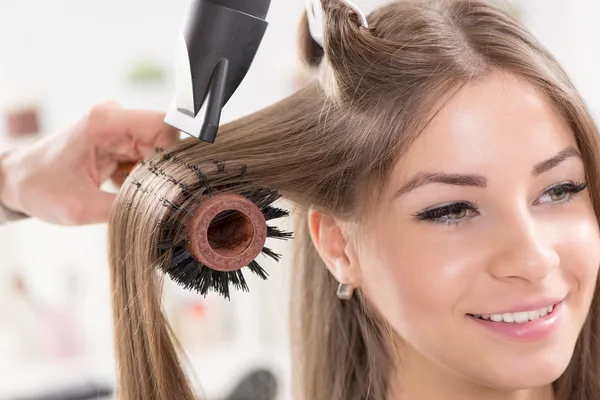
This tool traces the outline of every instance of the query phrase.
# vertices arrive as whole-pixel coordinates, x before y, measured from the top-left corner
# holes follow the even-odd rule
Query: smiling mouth
[[[467,314],[474,318],[496,322],[515,323],[525,323],[539,319],[551,314],[554,310],[555,305],[550,305],[537,310],[518,312],[514,313],[492,314]]]

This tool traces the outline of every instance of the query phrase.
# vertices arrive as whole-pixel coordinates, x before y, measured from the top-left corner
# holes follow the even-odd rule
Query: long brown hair
[[[342,0],[323,0],[326,22],[324,52],[309,37],[304,16],[301,39],[304,58],[312,65],[316,76],[305,88],[274,105],[221,127],[216,143],[208,146],[190,138],[167,151],[185,162],[200,166],[210,179],[216,172],[211,160],[217,158],[231,165],[245,165],[253,186],[274,188],[297,207],[291,317],[295,394],[297,400],[379,400],[387,398],[393,365],[391,357],[393,332],[360,293],[345,303],[334,296],[337,284],[325,267],[307,234],[306,212],[311,205],[341,218],[361,220],[387,180],[392,166],[435,114],[437,106],[470,80],[482,78],[496,69],[518,75],[537,87],[570,124],[583,156],[595,209],[599,216],[598,165],[600,159],[597,127],[572,83],[553,56],[508,14],[482,0],[395,1],[368,16],[369,30],[362,28],[356,15]],[[176,341],[161,310],[160,285],[156,267],[163,261],[157,251],[160,233],[155,222],[173,217],[173,211],[159,200],[182,198],[182,188],[173,182],[194,182],[194,172],[160,153],[135,169],[123,186],[110,222],[110,255],[119,397],[123,399],[194,399],[178,355]],[[600,398],[599,302],[596,295],[567,370],[555,385],[558,400],[595,400]]]

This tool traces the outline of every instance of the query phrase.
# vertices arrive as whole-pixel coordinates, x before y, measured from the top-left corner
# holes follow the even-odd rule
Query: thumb
[[[84,207],[82,211],[81,221],[78,221],[82,224],[91,224],[104,223],[108,222],[113,204],[116,198],[116,194],[105,192],[98,189],[98,190],[90,192],[87,198],[82,199]]]

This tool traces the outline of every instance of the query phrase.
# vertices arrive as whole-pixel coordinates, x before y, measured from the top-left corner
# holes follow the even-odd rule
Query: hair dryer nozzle
[[[249,1],[231,0],[193,0],[177,44],[176,72],[176,90],[175,97],[165,117],[166,123],[198,139],[211,143],[215,141],[220,122],[222,108],[233,94],[246,75],[254,59],[268,25],[264,19],[270,5],[270,0],[253,0]]]

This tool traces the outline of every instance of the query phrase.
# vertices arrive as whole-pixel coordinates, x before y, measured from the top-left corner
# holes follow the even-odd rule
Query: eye
[[[426,221],[447,225],[454,225],[459,224],[478,214],[476,204],[468,202],[455,202],[431,209],[425,210],[414,215],[417,220]]]
[[[555,204],[562,204],[571,201],[574,195],[581,192],[587,188],[587,183],[579,182],[563,182],[552,186],[545,190],[540,198],[533,203],[536,204],[542,204],[546,203]]]

